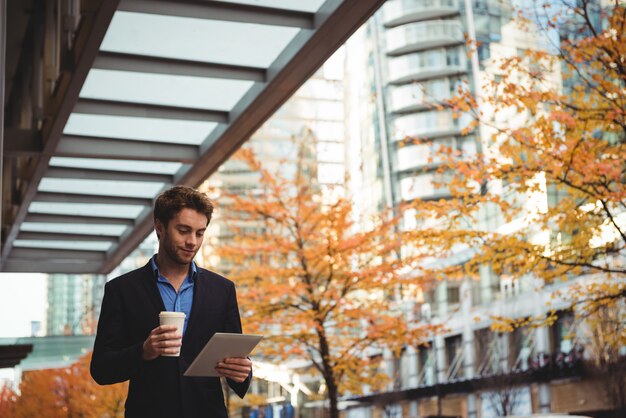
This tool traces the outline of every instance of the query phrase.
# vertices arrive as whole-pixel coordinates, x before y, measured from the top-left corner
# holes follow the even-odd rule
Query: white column
[[[499,337],[500,349],[500,356],[499,360],[500,372],[504,374],[510,372],[509,361],[508,362],[510,350],[509,343],[509,333],[504,333]]]
[[[536,345],[536,349],[539,360],[539,366],[546,366],[543,354],[549,355],[547,358],[549,362],[550,354],[549,339],[547,326],[535,329]],[[550,382],[545,383],[540,383],[538,386],[538,396],[539,412],[544,413],[549,413],[551,410],[551,393]]]
[[[461,308],[463,315],[463,332],[462,336],[464,357],[464,377],[471,380],[474,376],[475,366],[474,339],[474,333],[472,327],[472,317],[471,313],[472,301],[471,284],[470,279],[466,279],[461,285],[460,289],[461,295]]]
[[[485,304],[491,302],[493,296],[492,293],[492,279],[490,270],[489,266],[485,265],[480,265],[479,267],[480,287],[481,303]]]
[[[411,401],[409,404],[409,417],[412,418],[418,418],[420,417],[419,412],[419,406],[418,401]]]
[[[435,293],[435,299],[437,306],[436,315],[440,318],[444,318],[447,314],[448,310],[447,291],[447,281],[442,281],[437,287]]]
[[[406,364],[409,370],[408,375],[408,388],[416,388],[418,385],[418,370],[417,351],[414,347],[410,346],[406,348],[404,355],[406,356],[407,360]]]
[[[549,362],[551,351],[549,341],[549,328],[545,326],[535,329],[536,353],[539,360],[539,365],[542,367],[546,365],[546,361],[544,359],[544,355],[547,355],[546,358]],[[551,395],[550,382],[546,383],[540,383],[538,386],[538,396],[539,412],[544,413],[550,412],[551,408]],[[535,315],[539,316],[540,315],[545,314],[545,304],[537,302]],[[538,301],[543,301],[543,293],[540,289]],[[537,281],[536,285],[538,288],[537,284],[543,285],[543,283]]]
[[[460,288],[461,296],[461,308],[463,315],[463,332],[464,372],[464,377],[469,380],[474,378],[475,370],[474,334],[472,327],[472,317],[471,313],[472,301],[471,279],[465,279]],[[476,397],[475,393],[469,393],[467,397],[467,406],[468,418],[477,418]]]
[[[467,413],[468,413],[467,417],[470,418],[477,418],[478,414],[476,402],[476,398],[477,398],[475,393],[469,393],[467,397]]]
[[[384,367],[385,373],[391,378],[387,386],[387,391],[393,391],[394,389],[395,374],[396,370],[394,370],[394,359],[393,354],[390,349],[385,348],[383,351],[383,357]]]
[[[437,335],[434,340],[434,349],[436,372],[436,378],[438,383],[446,383],[446,372],[445,345],[445,341],[443,336]]]

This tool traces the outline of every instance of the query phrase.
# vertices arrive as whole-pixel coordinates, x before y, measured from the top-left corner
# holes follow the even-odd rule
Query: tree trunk
[[[327,382],[328,390],[328,395],[330,406],[330,413],[329,418],[339,418],[338,401],[338,388],[336,384]]]
[[[339,393],[338,384],[330,359],[330,351],[328,342],[323,329],[323,325],[318,323],[319,327],[318,332],[320,353],[322,357],[323,376],[328,390],[328,398],[330,406],[329,414],[329,418],[339,418],[338,401]]]

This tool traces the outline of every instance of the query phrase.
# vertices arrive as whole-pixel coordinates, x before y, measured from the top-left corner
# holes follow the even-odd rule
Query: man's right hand
[[[181,340],[182,336],[177,333],[177,327],[172,325],[164,325],[153,329],[148,337],[143,344],[143,348],[142,359],[147,360],[152,360],[164,354],[177,354],[179,351],[182,344]]]

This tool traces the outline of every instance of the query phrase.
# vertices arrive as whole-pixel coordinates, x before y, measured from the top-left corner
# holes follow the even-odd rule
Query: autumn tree
[[[626,296],[626,67],[625,6],[616,0],[606,8],[591,0],[552,2],[536,0],[534,6],[521,11],[516,22],[522,32],[544,36],[543,47],[531,47],[485,61],[485,78],[477,87],[460,86],[456,96],[440,106],[450,107],[457,117],[471,115],[471,122],[464,127],[464,134],[474,133],[479,137],[478,152],[463,154],[449,147],[439,148],[438,182],[449,189],[451,199],[414,203],[419,219],[434,218],[437,226],[429,230],[424,227],[414,232],[415,245],[434,254],[447,255],[465,247],[467,256],[464,263],[422,269],[420,274],[430,277],[478,277],[481,266],[489,266],[496,275],[514,280],[525,277],[540,279],[545,283],[574,279],[568,291],[561,295],[578,312],[586,315],[601,307],[618,303]],[[507,228],[486,228],[484,218],[500,218]],[[405,142],[425,142],[430,138],[407,138]],[[470,40],[470,45],[474,50],[478,45]]]
[[[3,384],[0,388],[0,416],[5,417],[10,417],[14,416],[15,406],[18,397],[14,390],[7,384]]]
[[[91,354],[87,354],[67,368],[37,370],[24,372],[19,387],[19,395],[6,387],[0,392],[0,416],[15,418],[28,417],[79,418],[123,417],[127,388],[127,384],[112,385],[104,387],[97,385],[90,376],[89,367]]]
[[[332,418],[338,418],[338,400],[341,395],[361,393],[365,385],[374,390],[383,386],[388,380],[379,368],[381,350],[387,349],[398,354],[404,345],[417,345],[428,331],[408,322],[405,315],[394,303],[394,292],[414,290],[417,282],[407,273],[416,262],[416,257],[408,255],[399,256],[405,234],[397,229],[398,218],[387,214],[372,218],[366,228],[357,227],[353,219],[352,205],[349,199],[325,193],[317,182],[314,167],[307,166],[306,155],[299,153],[295,160],[282,162],[278,166],[283,175],[262,165],[249,150],[241,150],[236,158],[247,165],[250,171],[258,173],[258,182],[249,193],[229,193],[223,189],[218,199],[220,215],[226,226],[228,238],[217,243],[216,253],[222,262],[233,267],[227,274],[237,284],[245,332],[261,333],[266,337],[260,351],[264,357],[277,361],[306,358],[324,382]]]

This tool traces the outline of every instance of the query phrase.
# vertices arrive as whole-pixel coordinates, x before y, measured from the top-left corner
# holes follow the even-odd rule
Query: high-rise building
[[[47,302],[46,325],[46,335],[50,336],[63,335],[91,335],[95,334],[97,320],[99,316],[101,302],[103,295],[106,276],[102,275],[75,275],[53,274],[47,277]]]
[[[397,208],[404,202],[445,198],[451,195],[446,188],[433,182],[438,163],[435,150],[444,145],[467,157],[479,152],[490,132],[482,125],[466,133],[470,118],[455,118],[443,102],[455,95],[458,86],[467,86],[480,97],[483,79],[499,77],[491,58],[523,54],[526,48],[543,48],[532,29],[521,30],[511,22],[512,10],[509,2],[493,0],[389,0],[347,43],[346,95],[349,157],[346,163],[350,181],[347,187],[353,193],[363,219],[385,206]],[[581,413],[608,408],[596,387],[588,383],[580,385],[565,380],[577,374],[575,363],[580,360],[581,333],[575,333],[572,313],[563,310],[552,327],[520,328],[511,333],[499,334],[490,331],[491,315],[524,318],[544,314],[552,289],[535,291],[537,284],[532,277],[515,280],[496,274],[485,265],[478,280],[442,281],[425,290],[420,300],[402,301],[417,321],[446,325],[447,331],[434,337],[428,346],[406,348],[399,358],[384,352],[386,370],[393,378],[386,391],[352,398],[353,403],[345,412],[348,418],[395,417],[419,417],[436,415],[490,418],[509,414],[524,415],[539,412]],[[494,231],[503,226],[502,217],[486,208],[478,219],[487,228]],[[440,262],[460,264],[469,258],[468,254],[460,253]],[[479,43],[475,54],[468,54],[466,38]],[[409,212],[403,227],[412,229],[416,222]],[[516,123],[512,118],[503,123]],[[567,307],[552,305],[557,310]]]
[[[321,187],[343,185],[345,176],[344,153],[343,51],[336,54],[299,89],[266,123],[261,126],[244,146],[252,150],[265,169],[272,171],[282,178],[289,179],[295,175],[296,170],[304,170],[306,176]],[[205,190],[215,190],[219,196],[220,191],[237,194],[243,194],[258,187],[258,173],[250,169],[244,162],[232,159],[223,164],[201,187]],[[221,219],[220,213],[228,210],[228,200],[217,198],[216,209],[207,234],[202,252],[206,264],[216,271],[226,274],[230,268],[225,261],[211,256],[211,242],[218,240],[222,241],[230,238],[232,233]],[[257,228],[253,224],[248,228]]]
[[[437,150],[443,146],[459,151],[461,155],[474,155],[480,147],[481,131],[463,132],[471,120],[466,116],[455,118],[451,109],[441,104],[453,97],[460,86],[467,86],[474,91],[479,89],[486,72],[484,64],[489,57],[494,45],[502,40],[502,29],[511,19],[511,9],[508,3],[495,0],[485,1],[439,0],[389,0],[348,43],[347,87],[348,91],[348,116],[350,127],[350,149],[355,149],[349,162],[351,180],[350,190],[360,190],[363,194],[355,196],[361,207],[377,211],[384,206],[397,208],[401,203],[419,199],[427,200],[445,198],[451,195],[446,187],[435,185],[435,173],[439,164]],[[432,298],[439,301],[436,309],[447,310],[447,302],[458,305],[459,283],[450,283],[431,293]],[[476,40],[479,45],[475,54],[467,54],[466,36]],[[405,227],[411,227],[415,220],[407,218]],[[364,74],[362,68],[369,68]]]

